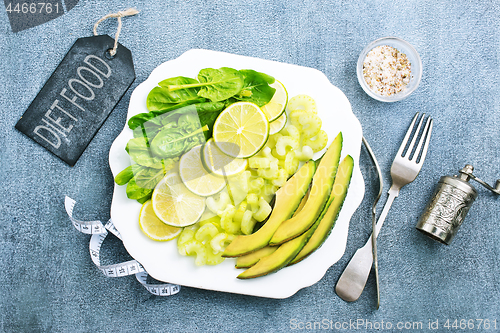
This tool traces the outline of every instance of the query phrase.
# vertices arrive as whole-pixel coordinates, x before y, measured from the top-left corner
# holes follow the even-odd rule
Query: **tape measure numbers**
[[[137,280],[152,294],[160,296],[167,296],[177,294],[180,290],[180,286],[171,284],[150,284],[146,282],[148,275],[146,271],[138,261],[132,260],[116,264],[108,265],[100,265],[100,249],[109,231],[122,241],[120,234],[110,219],[104,226],[100,220],[90,221],[81,221],[73,218],[73,212],[76,201],[66,196],[65,199],[65,209],[74,227],[82,233],[92,235],[89,244],[90,255],[93,262],[102,273],[108,277],[120,277],[124,276],[135,275]]]

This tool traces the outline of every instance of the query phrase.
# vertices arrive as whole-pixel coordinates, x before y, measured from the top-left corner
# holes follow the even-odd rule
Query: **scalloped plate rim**
[[[344,120],[340,124],[349,128],[341,127],[344,137],[344,145],[356,163],[347,197],[332,233],[322,246],[304,261],[266,276],[250,280],[238,280],[236,277],[241,271],[234,268],[234,259],[229,259],[217,266],[195,267],[193,258],[181,256],[177,254],[175,241],[165,242],[154,242],[140,232],[136,218],[129,217],[132,212],[138,211],[141,205],[135,201],[126,198],[125,187],[114,184],[113,197],[111,207],[111,218],[122,237],[125,248],[133,258],[140,262],[149,274],[158,280],[190,287],[271,298],[288,298],[301,289],[313,285],[323,277],[328,269],[344,255],[347,239],[349,222],[354,212],[360,204],[364,195],[364,183],[359,166],[362,131],[360,123],[353,113],[348,99],[338,88],[331,84],[326,76],[320,70],[291,64],[215,51],[199,49],[190,49],[175,59],[162,63],[153,70],[147,79],[136,87],[130,97],[127,119],[138,113],[147,111],[145,104],[145,95],[162,79],[179,75],[195,77],[199,69],[207,67],[234,67],[238,69],[251,68],[274,76],[286,85],[291,97],[289,86],[294,94],[307,93],[317,100],[319,110],[323,107],[331,107],[330,103],[325,103],[332,95],[336,97],[334,107],[339,108]],[[124,128],[112,144],[109,154],[109,165],[114,176],[131,162],[123,148],[132,134],[126,123]],[[294,70],[295,75],[307,75],[302,77],[311,77],[318,81],[311,84],[316,88],[327,90],[330,95],[315,95],[314,89],[302,87],[294,93],[295,79],[291,82],[276,74],[291,75],[280,69]],[[156,252],[160,249],[165,251],[171,255],[174,250],[176,258],[168,258],[167,262],[162,264]],[[167,268],[167,263],[183,271],[179,274],[175,274]],[[328,129],[331,133],[337,125],[334,122]],[[321,117],[330,119],[331,115],[320,113]],[[329,144],[333,139],[333,135],[329,132]],[[142,246],[147,243],[149,254]],[[175,74],[163,74],[165,70]],[[198,62],[195,67],[190,62]],[[347,153],[343,149],[342,158]],[[192,274],[197,275],[193,280]],[[301,274],[306,270],[308,274]],[[129,214],[125,215],[124,210]]]

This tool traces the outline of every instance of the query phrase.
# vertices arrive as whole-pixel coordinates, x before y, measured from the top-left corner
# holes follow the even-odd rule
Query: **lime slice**
[[[216,146],[225,154],[237,158],[248,158],[256,154],[266,144],[269,134],[269,124],[266,116],[260,108],[256,104],[248,102],[237,102],[226,108],[218,117],[215,122],[213,130],[213,136]]]
[[[270,123],[270,135],[272,135],[277,133],[282,130],[285,126],[287,121],[287,115],[285,111],[279,118],[275,120]]]
[[[317,109],[315,100],[309,96],[305,95],[301,94],[303,95],[299,95],[292,97],[288,103],[288,109],[290,112],[297,111],[304,111],[313,113],[317,114]]]
[[[275,93],[269,103],[265,105],[261,108],[266,115],[269,121],[271,122],[275,120],[280,117],[285,110],[286,106],[287,106],[288,94],[285,88],[282,83],[277,80],[269,86],[276,89]]]
[[[179,174],[181,179],[188,190],[199,196],[210,196],[219,192],[224,188],[226,184],[224,179],[210,174],[205,168],[202,163],[201,145],[194,147],[182,156],[179,162]]]
[[[166,224],[161,221],[156,215],[153,209],[152,202],[151,200],[147,200],[143,205],[140,212],[139,219],[139,225],[142,231],[150,238],[156,241],[167,241],[173,239],[179,235],[183,228],[174,227]]]
[[[152,204],[154,212],[158,218],[166,224],[177,227],[182,227],[191,225],[197,222],[205,210],[205,198],[194,194],[185,187],[177,173],[170,173],[161,180],[156,186],[152,196]]]
[[[230,176],[238,174],[242,172],[246,169],[248,162],[246,159],[239,159],[231,157],[223,153],[215,144],[212,138],[204,144],[202,154],[202,158],[203,166],[210,172],[219,176]]]

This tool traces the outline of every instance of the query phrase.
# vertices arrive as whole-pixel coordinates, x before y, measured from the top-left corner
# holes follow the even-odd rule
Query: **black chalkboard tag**
[[[19,130],[57,156],[72,167],[81,155],[99,129],[135,79],[135,74],[131,52],[119,43],[115,55],[111,57],[109,50],[113,48],[114,39],[106,35],[100,35],[91,37],[79,38],[74,44],[27,109],[15,126]]]

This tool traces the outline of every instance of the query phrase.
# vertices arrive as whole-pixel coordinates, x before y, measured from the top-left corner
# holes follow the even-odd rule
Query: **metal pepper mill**
[[[457,232],[471,206],[478,194],[476,190],[469,182],[470,179],[474,179],[482,185],[493,192],[500,195],[500,179],[496,181],[495,189],[494,188],[472,174],[474,169],[472,165],[467,165],[459,171],[459,175],[453,176],[443,176],[438,183],[437,189],[428,204],[424,212],[420,217],[415,228],[433,239],[445,244],[449,245]]]

